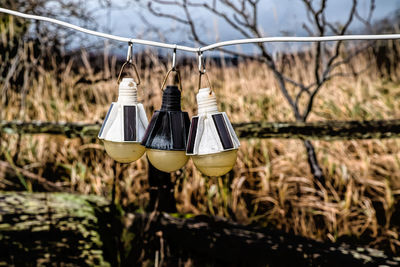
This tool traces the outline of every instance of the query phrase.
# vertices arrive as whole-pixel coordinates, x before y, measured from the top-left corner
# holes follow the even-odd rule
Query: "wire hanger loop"
[[[140,85],[141,81],[138,72],[137,68],[134,62],[133,61],[133,44],[130,40],[128,43],[128,48],[126,61],[125,61],[120,70],[117,81],[118,85],[120,82],[122,73],[124,69],[127,65],[131,65],[133,68],[135,72],[137,79],[136,85]]]
[[[176,66],[176,56],[177,46],[175,43],[175,47],[173,51],[172,64],[172,65],[171,69],[169,69],[163,81],[161,88],[162,91],[164,91],[164,87],[166,83],[171,72],[175,72],[178,80],[178,83],[179,89],[182,93],[182,88],[181,77],[180,72]]]

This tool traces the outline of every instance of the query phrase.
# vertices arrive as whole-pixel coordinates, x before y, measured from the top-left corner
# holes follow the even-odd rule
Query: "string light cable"
[[[203,52],[226,46],[255,43],[276,42],[324,42],[335,41],[358,40],[387,40],[400,39],[400,34],[390,34],[368,35],[347,35],[329,36],[307,37],[269,37],[257,38],[241,39],[225,41],[212,44],[202,47],[192,47],[147,40],[123,37],[87,29],[76,25],[52,18],[41,16],[28,14],[0,7],[0,12],[24,18],[49,22],[56,24],[88,34],[117,41],[138,44],[164,48],[184,51],[196,53]]]

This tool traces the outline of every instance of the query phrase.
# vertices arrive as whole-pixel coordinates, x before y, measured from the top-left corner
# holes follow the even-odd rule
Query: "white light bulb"
[[[187,162],[189,158],[186,154],[186,152],[184,151],[161,150],[154,149],[147,149],[146,153],[149,160],[154,167],[162,171],[167,172],[173,172],[182,168]]]
[[[204,174],[210,176],[220,176],[229,172],[234,166],[236,161],[238,148],[240,145],[239,141],[228,118],[224,112],[219,112],[217,106],[215,94],[208,88],[202,88],[196,96],[198,105],[198,116],[193,116],[190,128],[187,147],[187,155],[191,156],[194,163],[198,170]]]
[[[137,98],[137,88],[136,84],[132,78],[124,78],[119,85],[119,90],[118,101],[112,103],[99,133],[99,137],[104,143],[105,150],[110,157],[119,162],[124,163],[129,163],[137,160],[145,153],[145,147],[140,144],[141,141],[144,135],[145,130],[148,125],[148,121],[142,104],[138,103]]]

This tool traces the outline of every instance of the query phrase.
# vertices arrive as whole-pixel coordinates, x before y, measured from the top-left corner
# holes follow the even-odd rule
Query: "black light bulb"
[[[186,145],[190,123],[188,113],[181,110],[181,92],[177,86],[168,86],[163,90],[162,105],[160,110],[155,111],[144,136],[142,143],[146,148],[147,156],[153,166],[162,171],[167,172],[173,172],[183,167],[188,160],[188,156],[186,154]]]

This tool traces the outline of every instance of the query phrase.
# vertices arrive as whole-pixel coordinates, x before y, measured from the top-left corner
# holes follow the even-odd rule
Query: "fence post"
[[[171,177],[170,173],[166,173],[158,170],[148,160],[149,167],[148,172],[148,176],[150,199],[149,204],[147,210],[150,211],[154,211],[154,210],[171,213],[176,212],[176,203],[174,195],[174,186],[171,181]]]

